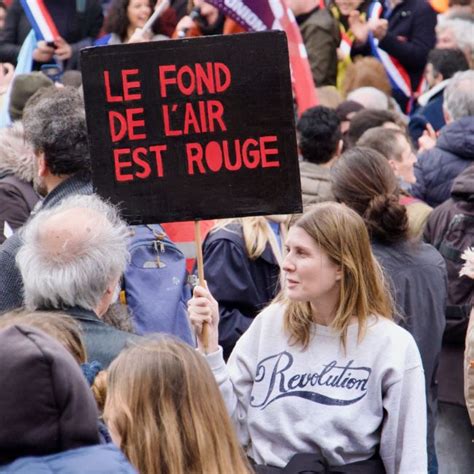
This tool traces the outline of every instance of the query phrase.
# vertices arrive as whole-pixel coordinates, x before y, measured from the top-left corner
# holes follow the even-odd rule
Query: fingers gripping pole
[[[203,258],[201,236],[201,230],[200,223],[197,219],[195,222],[194,220],[195,230],[195,234],[196,256],[198,273],[199,285],[206,288],[206,283],[204,277],[204,271]],[[204,351],[207,355],[208,349],[208,344],[209,340],[208,335],[208,324],[204,321],[202,329],[201,339],[204,349]]]

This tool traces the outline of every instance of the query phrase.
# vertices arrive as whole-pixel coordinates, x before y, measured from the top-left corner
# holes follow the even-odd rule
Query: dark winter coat
[[[22,244],[20,233],[16,233],[4,242],[0,247],[0,313],[23,306],[23,285],[21,275],[16,265],[15,261],[16,255]],[[60,184],[49,193],[42,203],[41,209],[47,209],[57,205],[65,198],[75,194],[80,194],[85,195],[92,194],[92,186],[90,181],[77,176],[72,176]]]
[[[426,0],[405,0],[395,7],[388,18],[388,31],[386,35],[379,43],[380,48],[399,61],[409,75],[412,89],[416,90],[422,78],[429,51],[435,47],[436,41],[435,27],[437,14]],[[371,55],[369,43],[362,45],[355,43],[350,53],[354,57],[358,54]],[[394,92],[394,97],[404,110],[407,102],[406,98],[402,93]]]
[[[204,271],[210,291],[218,302],[220,307],[219,342],[223,348],[225,357],[228,357],[238,339],[248,328],[257,314],[276,296],[279,286],[279,266],[269,244],[260,257],[255,260],[250,260],[247,254],[241,228],[237,224],[228,227],[209,233],[203,245]]]
[[[451,123],[442,128],[435,147],[421,154],[418,158],[415,168],[416,183],[412,187],[412,194],[416,197],[423,200],[433,207],[438,206],[449,198],[454,179],[474,162],[474,116],[467,116]]]
[[[53,455],[41,457],[29,457],[20,459],[17,461],[0,469],[0,474],[55,474],[59,473],[78,474],[90,473],[101,474],[135,474],[136,470],[132,467],[121,452],[113,445],[99,445],[66,451]]]
[[[450,225],[455,215],[464,215],[474,218],[474,163],[455,179],[451,193],[451,198],[434,210],[429,219],[424,232],[424,239],[440,249],[445,256],[448,273],[448,305],[446,313],[446,319],[447,323],[444,338],[439,370],[439,400],[464,406],[463,385],[463,356],[465,337],[469,319],[469,308],[474,302],[474,283],[466,276],[460,277],[459,272],[464,262],[459,256],[449,255],[444,249],[443,241]],[[461,252],[474,243],[474,222],[466,222],[466,227],[460,227],[458,231],[462,235],[450,235],[448,240],[450,245],[456,248]],[[456,243],[455,239],[460,239]]]
[[[73,53],[71,58],[66,63],[66,69],[77,69],[79,65],[79,50],[87,46],[90,46],[98,35],[102,26],[103,20],[103,15],[100,1],[96,0],[85,0],[85,7],[83,12],[77,12],[73,6],[69,7],[70,11],[66,14],[64,9],[62,18],[55,17],[55,11],[50,10],[52,18],[61,36],[69,43],[72,48]],[[31,30],[31,26],[21,5],[20,0],[14,0],[8,10],[4,28],[0,35],[0,62],[9,62],[16,65],[17,58],[22,45],[26,37]],[[41,63],[35,63],[34,69],[39,69]],[[45,0],[45,5],[48,9],[48,0]],[[69,3],[73,4],[77,3],[69,0]],[[58,4],[58,0],[52,3]],[[61,4],[59,8],[64,8]]]
[[[389,246],[374,242],[372,246],[374,254],[381,265],[388,279],[397,310],[403,319],[399,323],[412,334],[420,351],[425,375],[428,411],[428,450],[434,452],[434,430],[436,423],[437,389],[436,375],[445,325],[445,312],[447,292],[447,280],[446,267],[443,259],[437,250],[430,245],[424,243],[407,241]]]

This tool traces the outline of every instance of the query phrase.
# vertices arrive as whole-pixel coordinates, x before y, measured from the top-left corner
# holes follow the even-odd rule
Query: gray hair
[[[96,310],[108,287],[123,274],[129,257],[127,249],[127,228],[114,207],[94,195],[86,196],[75,195],[65,199],[56,207],[41,211],[25,226],[22,232],[23,244],[15,258],[23,279],[25,305],[29,310],[42,309],[61,309],[76,306],[91,310]]]
[[[69,87],[58,88],[51,87],[37,91],[28,101],[24,109],[23,121],[26,139],[32,144],[34,151],[44,153],[46,163],[48,168],[53,175],[72,175],[78,173],[89,175],[91,165],[89,151],[85,112],[83,100],[76,89]]]
[[[444,91],[443,105],[453,121],[468,116],[474,115],[474,70],[468,70],[466,71],[458,72],[450,79]]]
[[[471,58],[474,50],[474,29],[473,22],[468,19],[458,18],[446,18],[442,15],[438,15],[438,24],[436,28],[437,34],[449,29],[452,31],[458,48],[464,51],[464,50],[468,50]]]
[[[359,103],[368,109],[385,110],[389,109],[389,100],[386,94],[380,90],[374,87],[361,87],[350,92],[347,96],[347,101],[354,101]]]

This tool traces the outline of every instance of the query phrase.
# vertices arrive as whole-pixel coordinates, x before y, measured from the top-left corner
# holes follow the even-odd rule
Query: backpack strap
[[[461,250],[454,247],[444,238],[439,244],[439,246],[436,246],[443,257],[454,262],[462,263],[461,256],[464,250],[464,249]],[[456,214],[452,219],[445,234],[445,236],[449,235],[453,228],[463,222],[474,224],[474,216],[471,216],[463,214]]]

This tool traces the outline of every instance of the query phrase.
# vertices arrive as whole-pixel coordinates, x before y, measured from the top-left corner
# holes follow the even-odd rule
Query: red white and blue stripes
[[[53,42],[60,36],[56,27],[45,5],[43,0],[20,0],[26,15],[35,33],[37,40],[43,40],[47,42]]]

